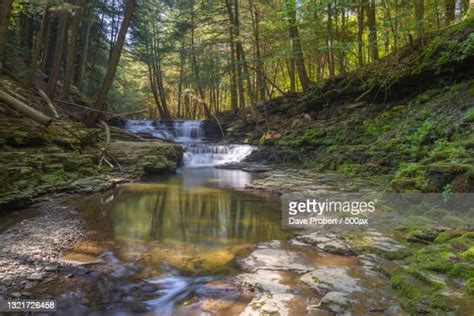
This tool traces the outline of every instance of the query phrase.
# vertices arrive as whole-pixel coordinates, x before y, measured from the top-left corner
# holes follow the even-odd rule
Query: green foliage
[[[466,112],[464,116],[464,120],[467,122],[472,123],[474,123],[474,107],[470,107],[472,108],[469,108]]]

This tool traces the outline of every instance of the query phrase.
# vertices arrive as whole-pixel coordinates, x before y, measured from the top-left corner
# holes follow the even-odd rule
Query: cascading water
[[[155,121],[141,120],[127,120],[125,127],[128,131],[135,133],[145,133],[157,138],[182,144],[184,148],[184,165],[187,167],[205,167],[221,165],[228,163],[237,162],[242,160],[251,153],[254,147],[249,145],[223,144],[216,144],[207,142],[204,131],[202,121],[194,120]]]

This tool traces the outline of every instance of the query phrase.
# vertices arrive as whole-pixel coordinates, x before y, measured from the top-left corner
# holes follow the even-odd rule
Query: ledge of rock
[[[182,163],[183,148],[179,145],[159,141],[141,142],[117,141],[110,143],[109,150],[119,162],[123,168],[130,172],[140,176],[145,175],[151,175],[173,173]]]

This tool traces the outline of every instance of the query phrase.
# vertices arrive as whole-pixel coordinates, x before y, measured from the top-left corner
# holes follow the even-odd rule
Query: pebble
[[[43,279],[43,277],[41,273],[34,273],[30,275],[27,278],[27,280],[34,281],[39,281]]]
[[[58,265],[47,265],[46,267],[45,265],[44,271],[49,272],[56,272],[58,269]]]

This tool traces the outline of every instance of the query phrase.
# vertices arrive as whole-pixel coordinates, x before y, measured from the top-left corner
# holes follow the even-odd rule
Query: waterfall
[[[206,138],[202,121],[196,120],[153,121],[147,120],[128,120],[125,125],[125,129],[133,133],[148,134],[156,138],[174,142],[182,144],[184,149],[184,165],[187,167],[207,167],[221,165],[228,163],[238,162],[242,160],[253,151],[254,147],[249,145],[223,144],[209,143]]]

